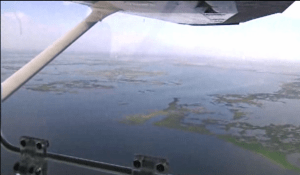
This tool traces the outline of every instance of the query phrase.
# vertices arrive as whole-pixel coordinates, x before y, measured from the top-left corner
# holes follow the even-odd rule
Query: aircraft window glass
[[[4,102],[1,105],[1,129],[8,141],[16,146],[20,146],[20,136],[28,136],[47,140],[51,143],[46,151],[129,167],[133,167],[134,155],[139,154],[167,158],[169,162],[169,173],[176,174],[300,174],[300,62],[297,47],[300,43],[299,26],[299,19],[277,14],[247,22],[236,26],[198,26],[181,25],[150,18],[130,15],[118,12],[106,18],[102,22],[97,24]],[[1,83],[92,12],[82,4],[62,2],[1,2]],[[48,174],[97,174],[96,170],[48,160]],[[16,161],[20,160],[20,155],[10,153],[1,146],[1,174],[10,174]],[[214,9],[207,10],[215,13]]]

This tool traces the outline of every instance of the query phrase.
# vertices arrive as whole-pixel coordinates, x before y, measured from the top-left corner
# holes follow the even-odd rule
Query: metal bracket
[[[47,173],[47,162],[45,159],[47,155],[47,149],[49,146],[49,142],[46,140],[35,138],[24,136],[20,138],[20,148],[21,158],[20,162],[16,162],[14,165],[13,169],[16,174],[27,175],[34,175],[32,174],[39,175],[46,175]]]
[[[1,131],[1,144],[7,149],[16,153],[21,153],[21,160],[15,163],[13,167],[14,173],[18,175],[47,175],[48,164],[46,160],[49,159],[62,162],[69,163],[73,163],[76,165],[86,166],[92,168],[96,168],[102,171],[107,171],[114,174],[141,175],[167,175],[169,167],[169,163],[167,159],[163,158],[141,155],[135,155],[133,163],[134,168],[126,167],[121,166],[107,163],[94,161],[70,156],[47,152],[47,148],[49,147],[49,142],[46,140],[24,136],[20,138],[20,148],[16,147],[8,142],[5,138]]]
[[[151,175],[162,174],[166,174],[169,168],[169,164],[167,160],[168,159],[155,157],[150,156],[140,155],[135,155],[135,158],[133,162],[134,169],[132,173],[134,174],[132,175]]]

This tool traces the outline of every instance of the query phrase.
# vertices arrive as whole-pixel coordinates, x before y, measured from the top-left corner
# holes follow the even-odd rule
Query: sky
[[[192,26],[176,24],[159,20],[119,13],[116,13],[107,17],[102,21],[98,23],[67,49],[66,52],[70,51],[87,52],[103,52],[111,54],[128,55],[140,54],[149,55],[192,56],[202,56],[250,59],[271,59],[300,60],[300,2],[294,2],[290,7],[281,14],[276,14],[250,21],[239,25],[227,26]],[[41,51],[46,48],[83,20],[92,10],[88,7],[77,3],[58,1],[1,1],[1,50],[32,50]]]

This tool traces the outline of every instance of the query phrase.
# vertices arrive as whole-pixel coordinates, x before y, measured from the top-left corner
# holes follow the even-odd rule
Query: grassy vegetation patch
[[[142,124],[148,120],[155,117],[159,116],[166,115],[169,113],[165,111],[157,111],[146,115],[142,114],[137,114],[129,116],[125,116],[127,117],[123,120],[122,121],[123,123],[132,124]]]
[[[168,114],[168,116],[162,120],[154,123],[154,125],[159,126],[171,128],[185,131],[194,132],[204,134],[211,134],[209,130],[207,129],[206,129],[205,125],[199,125],[187,124],[183,125],[182,126],[181,121],[184,117],[185,116],[184,113],[180,112],[176,112],[178,113],[172,113]]]
[[[300,168],[297,167],[293,165],[286,160],[286,156],[284,153],[277,151],[271,151],[263,147],[260,143],[254,142],[249,143],[243,142],[238,141],[237,139],[232,136],[225,135],[227,136],[222,135],[218,135],[217,137],[227,141],[245,149],[250,150],[256,153],[261,154],[266,157],[279,164],[283,166],[284,168],[296,171],[296,172],[300,172]]]

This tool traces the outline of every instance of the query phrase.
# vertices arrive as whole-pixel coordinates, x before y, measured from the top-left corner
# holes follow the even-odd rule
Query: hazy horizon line
[[[185,58],[185,61],[197,61],[198,58],[200,60],[199,61],[204,59],[217,60],[229,61],[246,62],[256,62],[265,61],[269,62],[270,61],[274,61],[274,62],[278,61],[282,62],[283,61],[289,63],[300,62],[300,60],[281,59],[277,58],[258,58],[248,57],[228,56],[211,55],[205,54],[201,55],[191,54],[161,54],[157,54],[145,53],[147,54],[136,53],[132,54],[117,52],[114,53],[101,51],[84,51],[80,50],[76,51],[72,50],[68,51],[67,49],[60,54],[100,54],[108,56],[111,58],[141,57],[145,58],[149,57],[172,58],[176,57],[178,61],[179,60],[183,60],[179,58]],[[14,52],[18,53],[27,52],[40,53],[44,50],[26,49],[28,50],[16,49],[7,49],[1,48],[1,53],[4,52]]]

